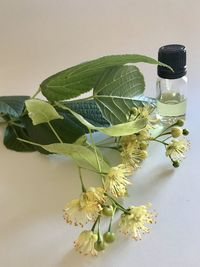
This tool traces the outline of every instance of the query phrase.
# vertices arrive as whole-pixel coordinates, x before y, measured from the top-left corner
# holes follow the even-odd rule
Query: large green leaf
[[[56,104],[64,109],[65,109],[72,113],[72,115],[76,118],[84,125],[89,129],[91,130],[95,130],[110,136],[114,136],[116,137],[130,135],[138,132],[142,129],[146,127],[147,121],[146,119],[140,119],[140,118],[133,121],[128,122],[115,125],[108,127],[99,127],[95,126],[86,120],[84,117],[68,108],[68,107],[63,105],[63,104],[56,103]]]
[[[30,144],[26,143],[23,142],[17,139],[18,138],[27,139],[25,140],[29,139],[28,135],[27,134],[26,129],[22,128],[23,127],[18,127],[14,125],[8,125],[6,129],[4,135],[4,145],[9,149],[20,152],[29,152],[36,151],[36,147]]]
[[[108,127],[110,124],[102,115],[102,113],[100,109],[94,100],[92,99],[85,101],[84,99],[82,100],[79,99],[78,101],[74,100],[75,101],[66,101],[68,107],[77,113],[81,115],[92,124],[96,126]]]
[[[79,96],[81,94],[91,90],[94,86],[97,80],[100,76],[105,70],[106,68],[110,67],[123,65],[129,63],[134,63],[143,62],[153,64],[159,64],[164,66],[168,66],[161,63],[149,57],[142,55],[133,54],[131,55],[114,55],[102,57],[101,58],[86,62],[67,69],[56,74],[48,78],[41,83],[40,87],[43,94],[48,100],[55,101],[61,100],[68,99]]]
[[[26,109],[27,107],[28,114],[31,119],[33,123],[33,125],[37,125],[43,123],[49,122],[56,119],[63,119],[63,117],[58,114],[58,113],[52,105],[42,100],[36,99],[30,99],[25,101]]]
[[[0,97],[0,116],[9,115],[10,117],[17,118],[21,116],[24,106],[24,104],[25,100],[29,99],[29,96],[4,96]]]
[[[118,67],[109,68],[104,72],[95,86],[93,93],[94,99],[98,105],[101,110],[103,115],[110,123],[114,124],[118,124],[123,122],[127,122],[128,115],[132,107],[137,107],[147,105],[152,105],[152,101],[149,99],[143,99],[141,96],[145,89],[145,85],[143,76],[139,70],[136,66],[116,66]],[[141,99],[138,99],[140,95]]]

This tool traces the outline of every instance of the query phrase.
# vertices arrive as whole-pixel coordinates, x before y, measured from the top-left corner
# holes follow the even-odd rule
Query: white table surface
[[[199,67],[200,63],[200,36],[199,32],[200,18],[199,14],[200,6],[199,1],[173,0],[136,1],[132,0],[41,0],[0,0],[0,95],[8,95],[33,94],[42,80],[50,75],[77,63],[109,54],[140,53],[157,58],[157,49],[162,45],[170,43],[181,43],[186,45],[188,52],[188,73],[189,79],[187,125],[190,131],[191,148],[186,159],[179,169],[173,170],[169,162],[165,157],[163,149],[156,145],[150,146],[151,157],[145,161],[142,168],[133,176],[134,186],[129,190],[130,194],[127,204],[141,204],[150,201],[158,214],[157,224],[153,225],[151,233],[138,242],[127,240],[119,235],[117,241],[102,254],[94,258],[81,256],[73,250],[73,243],[81,229],[66,225],[62,217],[62,209],[65,203],[79,194],[79,182],[76,168],[70,160],[54,160],[37,153],[19,153],[7,150],[2,143],[3,133],[1,129],[0,158],[0,266],[5,267],[103,267],[123,267],[127,266],[150,267],[196,267],[200,265],[200,213],[199,209],[200,197],[200,159],[199,155],[200,109]],[[156,66],[141,66],[146,78],[147,94],[153,96],[155,92]],[[88,184],[95,180],[89,173]]]

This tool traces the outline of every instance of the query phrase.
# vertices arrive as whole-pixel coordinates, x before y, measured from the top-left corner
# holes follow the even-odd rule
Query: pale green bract
[[[85,121],[84,117],[77,113],[73,111],[64,105],[56,102],[57,105],[62,108],[67,110],[73,114],[79,121],[89,129],[92,130],[96,130],[107,135],[115,137],[130,135],[138,132],[147,126],[147,119],[140,119],[140,118],[133,121],[128,122],[115,125],[106,128],[102,127],[97,127],[93,125],[86,120]]]
[[[33,125],[37,125],[43,123],[47,123],[51,121],[52,120],[58,119],[62,119],[64,118],[60,115],[58,113],[53,106],[46,102],[38,99],[30,99],[25,101],[25,104],[28,111],[28,114],[32,121]]]
[[[89,146],[85,146],[74,143],[73,144],[61,143],[53,143],[55,144],[45,145],[41,145],[41,147],[50,152],[67,156],[69,156],[76,162],[78,166],[85,167],[88,165],[98,171],[99,171],[94,149],[93,148]],[[110,168],[109,164],[105,161],[100,153],[98,153],[98,157],[102,172],[107,172]]]

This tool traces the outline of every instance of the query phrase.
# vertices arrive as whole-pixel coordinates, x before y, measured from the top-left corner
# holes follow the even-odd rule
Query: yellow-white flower
[[[101,187],[89,187],[87,191],[87,196],[90,201],[101,203],[101,204],[105,202],[106,198],[105,194],[105,190]]]
[[[171,157],[173,161],[177,160],[180,161],[185,158],[185,155],[184,155],[187,151],[189,147],[189,142],[185,139],[178,140],[174,139],[166,146],[166,156],[167,156]]]
[[[146,129],[142,129],[144,130],[139,131],[136,136],[138,137],[136,138],[140,141],[145,141],[149,139],[150,138],[150,134],[148,130]]]
[[[99,214],[99,213],[102,209],[102,205],[106,200],[106,198],[104,194],[105,192],[103,188],[99,187],[96,188],[93,187],[89,188],[87,192],[82,192],[79,199],[74,199],[67,203],[64,209],[64,219],[65,219],[67,223],[77,225],[83,226],[85,224],[89,221],[95,220]]]
[[[85,255],[89,255],[96,256],[98,254],[95,248],[94,249],[94,244],[95,244],[99,236],[92,231],[86,230],[82,232],[81,233],[78,238],[74,243],[75,249],[81,253]]]
[[[106,191],[110,192],[113,196],[117,197],[121,197],[125,195],[126,193],[126,186],[131,183],[127,180],[127,176],[130,176],[132,171],[132,168],[129,166],[124,165],[126,164],[118,164],[120,165],[111,168],[108,173],[105,177],[105,184],[104,184]]]
[[[141,117],[148,119],[149,119],[150,114],[152,113],[153,109],[151,106],[145,106],[143,107],[138,107],[138,113],[139,113]]]
[[[125,148],[131,144],[131,146],[135,148],[139,148],[140,147],[140,143],[143,141],[148,141],[148,140],[150,137],[149,131],[145,129],[142,130],[136,134],[134,134],[126,136],[121,137],[120,141],[120,145],[121,144],[123,149],[127,149]]]
[[[139,168],[140,164],[148,155],[147,151],[140,148],[140,142],[133,142],[131,143],[130,143],[125,147],[121,153],[122,161],[124,164],[132,166],[133,170],[135,170]]]
[[[138,107],[137,109],[133,108],[133,110],[132,114],[129,119],[130,120],[135,120],[137,118],[143,118],[147,120],[147,126],[145,126],[149,129],[152,128],[152,123],[154,123],[158,121],[157,119],[153,119],[151,115],[152,111],[153,113],[154,108],[148,105],[147,105],[143,107]]]
[[[138,142],[137,139],[137,135],[135,134],[131,134],[133,135],[122,136],[120,140],[120,143],[122,146],[124,150],[129,144],[134,144],[136,147]]]
[[[145,225],[148,224],[152,224],[154,221],[155,214],[152,213],[147,210],[150,206],[150,204],[147,205],[136,206],[132,206],[128,209],[128,213],[126,213],[122,214],[120,220],[119,224],[120,230],[123,234],[129,234],[132,238],[136,240],[140,240],[141,238],[141,234],[147,233],[151,230]]]

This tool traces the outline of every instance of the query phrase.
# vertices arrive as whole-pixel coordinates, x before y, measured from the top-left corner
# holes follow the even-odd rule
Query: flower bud
[[[115,238],[115,233],[113,232],[107,231],[109,232],[104,233],[104,241],[108,243],[110,243],[114,242]]]
[[[182,135],[183,131],[182,128],[178,127],[174,127],[171,129],[171,133],[172,137],[176,138]]]
[[[179,166],[179,162],[177,161],[173,161],[173,167],[178,168]]]
[[[113,208],[110,204],[109,206],[104,206],[102,211],[103,215],[108,216],[112,216],[113,214]]]
[[[189,131],[187,129],[183,129],[183,135],[185,135],[185,136],[189,134]]]
[[[105,250],[106,246],[104,241],[103,240],[99,240],[94,244],[94,248],[98,251],[102,251]]]
[[[180,119],[178,121],[177,119],[176,125],[182,127],[184,124],[184,120]]]
[[[133,107],[132,109],[131,107],[130,114],[136,116],[138,113],[138,111],[136,107]]]

